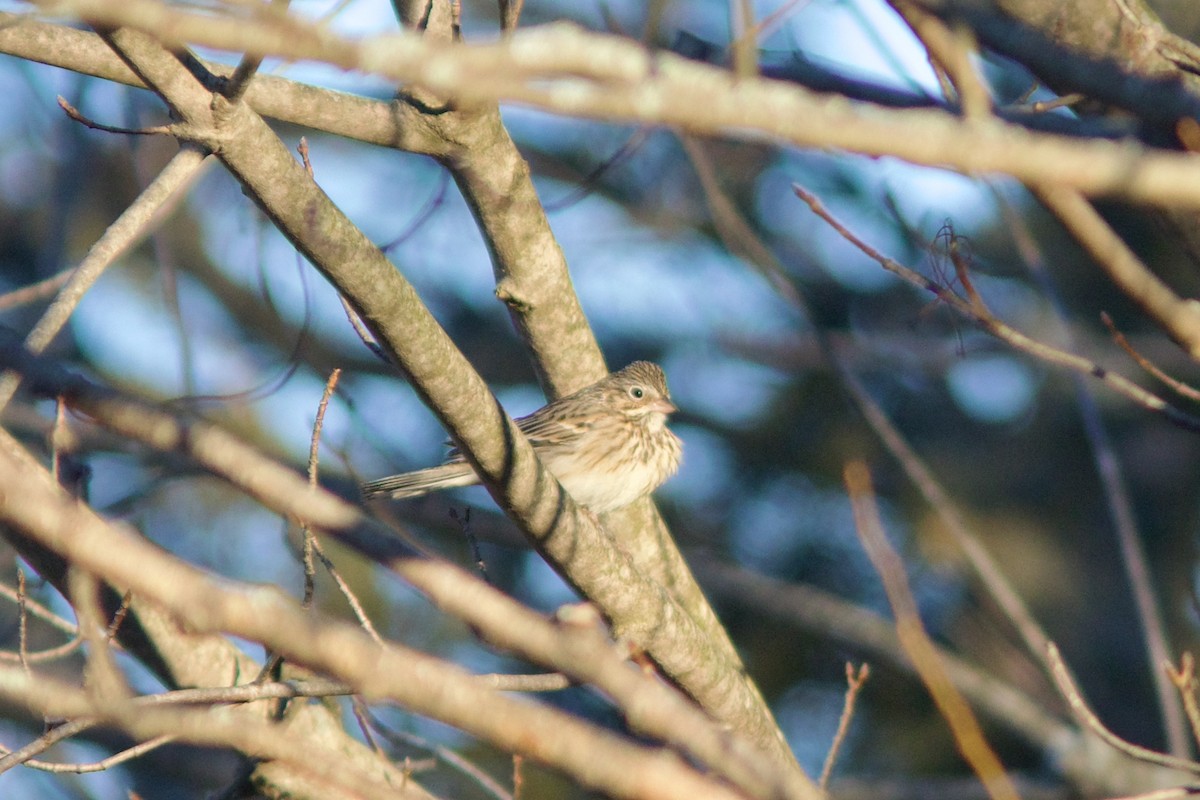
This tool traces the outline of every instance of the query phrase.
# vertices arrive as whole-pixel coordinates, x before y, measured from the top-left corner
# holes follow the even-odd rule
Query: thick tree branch
[[[421,112],[404,102],[380,100],[308,85],[277,76],[257,74],[249,84],[243,100],[265,117],[368,143],[431,156],[444,155],[444,141],[430,133],[421,122]],[[0,52],[10,55],[139,88],[147,88],[145,82],[94,33],[0,12]],[[209,61],[199,61],[218,81],[232,77],[234,67]]]
[[[620,797],[639,797],[648,792],[662,798],[735,797],[726,787],[704,778],[670,752],[630,743],[558,711],[514,700],[482,687],[474,678],[445,662],[393,644],[382,648],[356,626],[322,620],[275,588],[213,580],[199,570],[173,558],[125,527],[108,523],[58,489],[44,470],[30,465],[30,457],[10,444],[0,448],[0,486],[5,487],[0,518],[80,567],[164,607],[199,632],[225,632],[261,643],[288,658],[341,680],[370,697],[390,700],[486,739],[511,752],[519,752],[566,771],[586,785]],[[176,717],[158,724],[142,710],[135,716],[109,709],[84,709],[83,714],[115,715],[118,723],[143,737],[178,730]],[[179,735],[191,741],[215,743],[204,731],[188,725]]]
[[[998,121],[963,121],[939,111],[887,110],[815,94],[789,84],[762,79],[737,80],[726,71],[664,53],[651,54],[636,43],[559,24],[519,31],[499,44],[468,45],[427,42],[415,34],[401,33],[353,42],[292,24],[285,28],[265,21],[215,18],[176,11],[150,0],[112,4],[97,0],[71,0],[55,7],[97,23],[132,25],[152,31],[168,44],[194,43],[228,50],[297,59],[313,58],[346,68],[372,72],[454,97],[458,103],[512,101],[575,116],[676,126],[699,134],[757,136],[802,147],[834,147],[873,156],[893,155],[918,164],[949,167],[967,173],[1004,172],[1026,182],[1063,184],[1089,195],[1118,195],[1145,202],[1200,208],[1200,163],[1188,156],[1147,149],[1131,143],[1084,141],[1032,132]]]
[[[67,398],[69,403],[101,424],[152,447],[186,454],[279,514],[301,521],[334,537],[397,573],[448,613],[467,622],[490,642],[597,688],[613,699],[636,729],[677,746],[746,788],[767,786],[793,797],[807,797],[808,784],[787,768],[766,763],[737,736],[727,735],[657,681],[644,681],[598,637],[561,630],[478,579],[447,563],[425,559],[363,515],[361,510],[320,489],[312,490],[301,475],[276,463],[209,422],[180,420],[168,413],[94,386],[26,353],[17,343],[0,341],[0,364],[18,368],[33,390]],[[695,652],[704,636],[691,629],[691,639],[674,643]],[[653,602],[668,603],[665,591]],[[8,439],[10,451],[19,447]],[[29,470],[39,469],[28,461]]]
[[[26,673],[18,667],[0,666],[0,696],[46,718],[84,718],[90,722],[112,724],[143,741],[168,734],[193,743],[217,747],[232,747],[250,755],[284,765],[293,776],[293,785],[302,780],[319,788],[317,796],[342,800],[361,797],[424,800],[433,797],[397,768],[391,767],[387,774],[372,775],[346,762],[342,749],[314,737],[303,725],[285,724],[244,713],[242,707],[219,707],[197,710],[158,706],[134,701],[120,708],[98,702],[94,693],[43,675]]]
[[[216,154],[245,187],[286,237],[340,290],[381,343],[391,351],[421,397],[434,410],[499,503],[561,574],[611,620],[616,633],[644,648],[666,673],[713,715],[734,725],[785,765],[798,769],[769,711],[726,640],[698,631],[696,621],[636,566],[588,514],[582,513],[546,470],[480,378],[422,304],[413,289],[380,252],[319,189],[265,123],[247,105],[227,103],[220,95],[210,95],[174,58],[146,35],[124,29],[102,34],[156,91],[169,96],[171,105],[185,115],[180,127]]]
[[[534,354],[542,382],[550,398],[565,394],[602,376],[607,369],[574,292],[563,255],[551,231],[530,178],[528,167],[503,127],[496,107],[457,109],[449,106],[435,114],[421,111],[418,105],[402,101],[390,105],[300,85],[267,76],[257,76],[246,93],[246,102],[260,113],[366,141],[432,155],[447,165],[476,216],[493,261],[499,297],[508,305],[515,323]],[[709,635],[731,663],[739,663],[735,649],[694,581],[653,503],[644,500],[608,520],[613,534],[642,570],[673,593],[686,610]],[[91,34],[25,20],[0,29],[0,47],[31,58],[44,47],[62,53],[61,64],[142,86],[146,83],[120,61]],[[208,65],[220,76],[229,72],[224,67]],[[16,20],[0,15],[0,23]],[[308,107],[312,114],[298,113]]]

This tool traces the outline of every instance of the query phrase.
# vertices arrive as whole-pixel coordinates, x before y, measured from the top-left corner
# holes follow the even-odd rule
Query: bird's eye
[[[629,393],[633,398],[638,399],[642,399],[645,394],[644,390],[640,387],[635,386],[630,389]]]

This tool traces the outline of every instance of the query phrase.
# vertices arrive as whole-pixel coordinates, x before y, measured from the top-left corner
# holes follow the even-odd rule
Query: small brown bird
[[[677,471],[682,455],[682,443],[666,426],[667,416],[678,409],[672,404],[662,369],[655,364],[639,360],[592,385],[550,403],[527,416],[515,420],[543,462],[576,502],[598,514],[621,508],[652,492]],[[461,455],[452,450],[449,459],[439,466],[382,478],[361,485],[365,499],[388,493],[394,499],[417,497],[436,490],[478,484],[479,478]]]

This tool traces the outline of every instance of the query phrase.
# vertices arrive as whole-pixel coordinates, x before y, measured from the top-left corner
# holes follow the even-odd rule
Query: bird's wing
[[[543,443],[558,443],[576,436],[585,427],[577,418],[566,419],[545,413],[546,408],[542,408],[526,416],[517,418],[513,421],[534,446]],[[460,449],[447,438],[446,443],[450,448],[446,457],[446,463],[464,461]]]
[[[544,408],[529,415],[515,420],[517,426],[535,446],[541,443],[554,443],[575,437],[579,434],[582,428],[579,420],[574,418],[565,418],[545,412]]]
[[[453,444],[452,440],[446,439],[444,443],[448,448],[443,464],[448,464],[462,462],[466,460],[459,448]]]

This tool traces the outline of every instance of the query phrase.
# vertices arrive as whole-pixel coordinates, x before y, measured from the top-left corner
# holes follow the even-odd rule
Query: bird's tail
[[[365,483],[360,486],[364,498],[368,499],[388,493],[394,499],[417,497],[433,491],[476,484],[479,480],[470,465],[464,462],[452,462],[443,465],[387,477]]]

